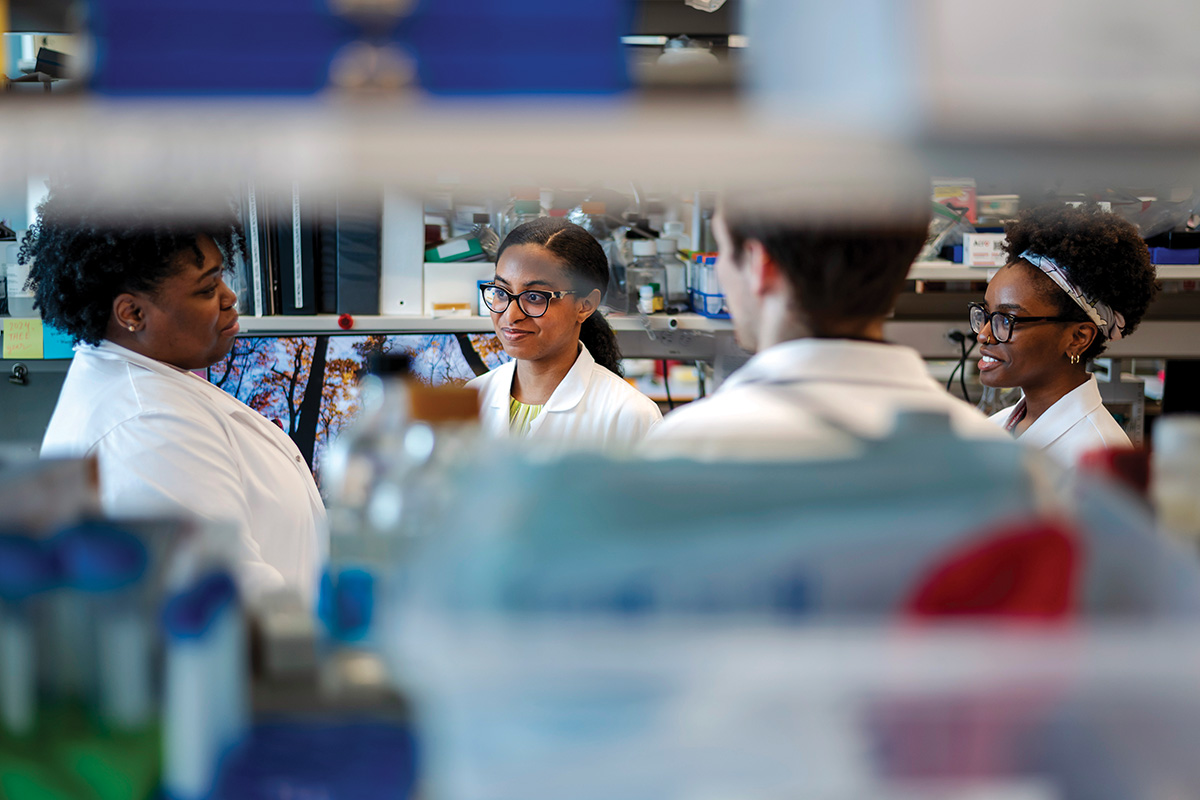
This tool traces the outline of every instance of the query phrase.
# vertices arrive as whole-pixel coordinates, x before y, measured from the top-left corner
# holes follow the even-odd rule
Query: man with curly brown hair
[[[980,336],[980,381],[987,387],[1021,387],[1023,397],[1015,406],[996,413],[991,419],[1025,444],[1039,449],[1064,466],[1073,467],[1083,452],[1102,447],[1130,446],[1130,439],[1103,405],[1096,378],[1088,373],[1087,363],[1104,352],[1107,343],[1128,336],[1139,324],[1158,288],[1146,245],[1134,225],[1094,206],[1053,205],[1028,210],[1006,228],[1008,262],[991,280],[983,303],[970,304],[971,328]]]

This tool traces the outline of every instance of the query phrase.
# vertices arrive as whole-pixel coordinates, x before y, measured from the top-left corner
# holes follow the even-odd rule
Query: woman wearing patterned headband
[[[1021,387],[1022,397],[1017,404],[991,417],[1025,444],[1041,449],[1063,466],[1073,467],[1082,453],[1100,447],[1130,446],[1127,434],[1103,406],[1096,378],[1087,372],[1087,363],[1104,352],[1107,342],[1128,336],[1141,320],[1158,287],[1146,246],[1135,225],[1093,206],[1074,208],[1063,205],[1029,209],[1006,228],[1008,262],[990,281],[983,303],[970,304],[970,322],[981,343],[980,380],[987,387]]]

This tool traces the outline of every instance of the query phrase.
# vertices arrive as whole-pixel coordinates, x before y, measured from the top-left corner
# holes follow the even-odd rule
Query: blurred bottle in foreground
[[[374,648],[386,621],[382,615],[399,586],[401,570],[413,547],[436,528],[440,512],[455,499],[448,495],[445,473],[469,458],[478,438],[479,401],[475,390],[449,386],[429,387],[412,379],[405,364],[394,362],[371,410],[340,447],[341,455],[329,461],[335,472],[330,482],[337,499],[331,501],[331,559],[322,587],[319,613],[334,641]]]
[[[330,557],[332,562],[342,564],[361,562],[365,565],[384,558],[384,543],[375,535],[376,527],[371,523],[372,503],[378,486],[393,469],[392,462],[400,454],[409,420],[408,382],[411,376],[411,359],[407,354],[383,353],[373,357],[359,388],[363,409],[358,419],[338,436],[330,446],[322,475],[328,494],[327,502],[330,530]]]
[[[1156,511],[1160,528],[1169,534],[1194,546],[1200,545],[1200,415],[1188,414],[1163,415],[1154,426],[1151,474],[1151,498]]]

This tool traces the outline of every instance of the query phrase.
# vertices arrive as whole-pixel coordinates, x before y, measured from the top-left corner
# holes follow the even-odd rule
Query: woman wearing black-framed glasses
[[[1088,363],[1105,351],[1106,345],[1131,333],[1144,314],[1156,290],[1155,272],[1136,226],[1094,206],[1080,208],[1058,205],[1028,210],[1006,228],[1008,262],[990,281],[984,302],[968,304],[969,321],[980,342],[980,380],[986,387],[1020,387],[1023,395],[1018,403],[993,415],[991,419],[1025,444],[1038,448],[1065,467],[1073,467],[1084,452],[1098,448],[1130,446],[1129,435],[1103,406],[1097,381],[1087,370]]]
[[[657,405],[621,378],[620,353],[613,331],[597,310],[610,277],[607,258],[600,244],[584,228],[559,218],[542,218],[521,225],[509,234],[499,248],[494,280],[479,287],[500,343],[512,360],[467,384],[480,390],[484,430],[493,435],[529,437],[553,448],[632,446],[662,419]]]

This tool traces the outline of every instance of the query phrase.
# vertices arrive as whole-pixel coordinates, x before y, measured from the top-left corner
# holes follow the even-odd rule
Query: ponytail
[[[584,345],[597,363],[623,378],[623,372],[621,364],[621,353],[615,332],[597,310],[591,314],[582,324],[580,331],[580,340]]]

